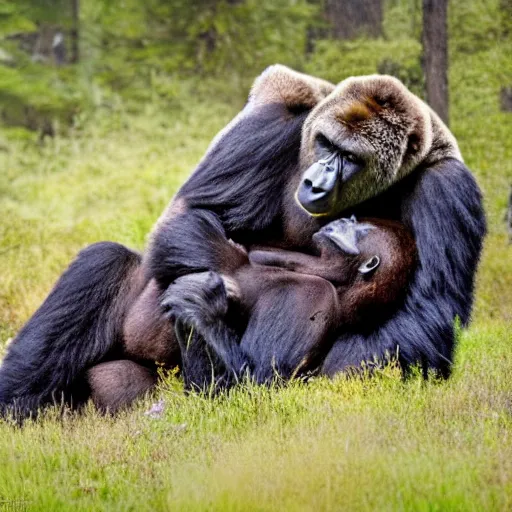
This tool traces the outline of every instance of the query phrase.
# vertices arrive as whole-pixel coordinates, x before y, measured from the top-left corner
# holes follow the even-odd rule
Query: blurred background
[[[18,0],[0,4],[0,78],[1,119],[6,126],[19,127],[45,135],[63,134],[96,110],[125,107],[135,110],[142,105],[159,100],[171,110],[186,86],[192,94],[212,94],[218,99],[244,101],[250,81],[267,66],[279,62],[337,82],[347,75],[379,72],[395,75],[416,93],[430,100],[443,118],[448,119],[447,106],[441,104],[428,80],[440,83],[448,71],[447,45],[450,41],[450,64],[456,68],[462,63],[474,68],[477,62],[467,57],[491,51],[496,55],[471,71],[477,75],[496,74],[492,98],[506,109],[512,109],[510,62],[512,19],[512,1],[505,0],[321,0],[206,0],[193,2],[182,0],[127,0],[116,2],[105,0]],[[462,78],[454,69],[453,80],[458,83]],[[505,57],[502,62],[496,59],[499,52]]]
[[[397,76],[414,92],[427,100],[449,124],[460,143],[463,155],[485,192],[490,231],[480,277],[476,317],[512,321],[512,258],[508,242],[506,217],[512,174],[512,0],[201,0],[123,0],[15,0],[0,3],[0,267],[0,341],[8,340],[45,296],[52,283],[80,248],[99,239],[112,239],[142,249],[149,231],[173,193],[195,166],[214,134],[244,105],[251,82],[266,66],[278,62],[337,83],[349,75],[385,73]]]

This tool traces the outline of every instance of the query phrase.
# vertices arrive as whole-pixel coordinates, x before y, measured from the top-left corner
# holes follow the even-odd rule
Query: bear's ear
[[[280,64],[276,64],[267,68],[254,82],[249,97],[249,104],[259,106],[273,103],[284,104],[292,113],[310,110],[334,90],[334,85],[326,81],[306,74],[300,73]]]

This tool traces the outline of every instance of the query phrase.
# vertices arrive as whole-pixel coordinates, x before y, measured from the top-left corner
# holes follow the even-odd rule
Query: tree
[[[76,64],[79,60],[79,0],[72,0],[72,27],[70,32],[71,40],[71,62]]]
[[[423,0],[423,60],[425,77],[427,101],[434,110],[447,125],[449,120],[448,87],[448,50],[447,27],[447,6],[448,0]]]

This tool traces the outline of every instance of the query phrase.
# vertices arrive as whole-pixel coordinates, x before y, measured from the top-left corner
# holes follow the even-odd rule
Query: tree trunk
[[[447,6],[448,0],[423,0],[423,58],[425,77],[427,101],[429,104],[447,125],[449,120],[448,83],[448,50],[447,27]]]
[[[71,62],[75,63],[79,62],[79,10],[80,12],[79,0],[71,0],[72,4],[72,18],[71,41]]]
[[[501,110],[504,112],[512,112],[512,86],[508,86],[508,87],[505,86],[501,88],[500,95],[500,102]]]
[[[350,39],[362,35],[377,37],[382,34],[382,25],[383,17],[382,0],[326,0],[325,5],[325,10],[326,16],[332,27],[332,36],[338,39]]]
[[[506,38],[509,37],[512,32],[512,0],[500,0],[500,14],[502,30],[501,29],[502,34],[501,35]]]

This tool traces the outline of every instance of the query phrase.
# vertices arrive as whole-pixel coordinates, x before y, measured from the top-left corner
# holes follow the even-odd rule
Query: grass
[[[0,423],[0,509],[11,505],[1,500],[22,500],[28,510],[332,510],[510,510],[512,506],[512,248],[507,245],[503,218],[512,171],[512,115],[498,112],[498,88],[511,73],[509,52],[492,47],[477,53],[455,55],[451,69],[452,126],[467,162],[484,190],[490,230],[479,275],[473,326],[461,334],[453,377],[447,382],[427,381],[414,377],[404,382],[395,368],[389,367],[373,379],[319,379],[307,385],[297,382],[279,390],[246,385],[223,397],[183,396],[180,379],[168,375],[154,397],[150,397],[116,419],[100,417],[92,408],[80,416],[68,415],[61,419],[52,410],[42,419],[21,429]],[[212,137],[242,105],[242,101],[201,100],[186,92],[170,107],[154,102],[136,115],[119,108],[98,114],[65,138],[57,138],[40,147],[3,134],[0,153],[0,338],[4,346],[42,301],[55,280],[80,248],[97,240],[112,239],[142,250],[147,234],[170,198],[198,161]],[[160,419],[143,414],[153,401],[163,398],[166,406]],[[340,53],[340,77],[348,73]]]
[[[150,401],[139,404],[137,408],[114,419],[100,417],[92,410],[80,417],[70,416],[63,421],[49,415],[44,421],[28,424],[24,429],[2,426],[0,496],[23,497],[36,510],[137,510],[325,510],[341,508],[347,510],[508,510],[512,505],[511,385],[508,376],[512,370],[512,356],[505,340],[507,331],[495,328],[475,328],[461,339],[461,352],[454,376],[448,383],[424,382],[419,377],[403,382],[394,368],[389,368],[373,379],[327,381],[322,379],[307,385],[298,382],[281,389],[268,389],[248,385],[228,395],[213,400],[198,396],[184,396],[176,379],[170,376],[162,385],[159,393],[167,403],[162,418],[151,418],[143,414]]]

